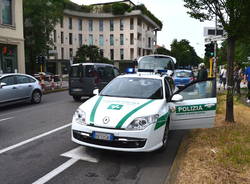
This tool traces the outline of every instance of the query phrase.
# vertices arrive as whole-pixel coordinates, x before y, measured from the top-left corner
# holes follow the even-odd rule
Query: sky
[[[170,46],[173,40],[176,39],[179,41],[182,39],[185,39],[189,41],[191,46],[196,50],[197,55],[203,58],[204,56],[204,38],[203,33],[204,27],[214,27],[215,22],[201,22],[198,20],[192,18],[185,12],[189,11],[184,6],[183,0],[132,0],[135,4],[139,4],[143,3],[155,16],[163,22],[163,28],[158,34],[157,44],[162,46],[163,45],[170,50]],[[82,4],[87,5],[97,3],[112,2],[117,0],[70,0],[78,4]]]

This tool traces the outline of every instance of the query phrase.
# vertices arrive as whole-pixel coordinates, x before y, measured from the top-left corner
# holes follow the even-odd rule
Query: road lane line
[[[8,118],[0,119],[0,122],[12,119],[15,117],[10,117]]]
[[[77,159],[75,159],[73,158],[69,160],[58,167],[47,174],[34,182],[31,184],[43,184],[47,182],[52,179],[52,178],[56,176],[71,166],[79,160]]]
[[[98,161],[98,155],[94,153],[96,152],[91,152],[91,155],[86,152],[86,147],[82,146],[78,146],[80,147],[77,147],[67,152],[60,155],[61,156],[71,158],[82,160],[90,162],[97,163]]]
[[[50,131],[39,135],[31,138],[22,142],[16,144],[0,150],[0,154],[2,154],[6,152],[16,148],[24,145],[31,142],[46,136],[56,132],[63,129],[68,127],[71,126],[71,123],[65,125]]]

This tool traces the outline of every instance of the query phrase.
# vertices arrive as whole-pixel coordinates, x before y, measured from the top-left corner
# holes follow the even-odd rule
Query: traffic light
[[[42,65],[40,64],[45,64],[46,59],[45,56],[39,55],[41,56],[37,56],[36,59],[36,64]]]
[[[205,44],[205,56],[209,57],[213,57],[214,55],[214,43],[212,42],[208,44]]]

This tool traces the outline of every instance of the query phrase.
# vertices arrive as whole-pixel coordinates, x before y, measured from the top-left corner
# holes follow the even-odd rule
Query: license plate
[[[71,90],[77,92],[82,91],[82,89],[76,88],[75,88]]]
[[[104,133],[98,132],[93,132],[92,136],[94,139],[105,140],[112,141],[114,137],[113,134]]]

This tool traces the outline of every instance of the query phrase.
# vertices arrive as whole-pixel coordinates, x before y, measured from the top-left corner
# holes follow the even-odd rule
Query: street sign
[[[214,36],[221,35],[219,36],[225,35],[226,32],[221,28],[217,28],[217,29],[216,31],[215,27],[204,27],[204,37],[209,36]]]
[[[208,43],[218,41],[223,41],[227,39],[227,37],[225,36],[211,36],[204,39],[205,44],[206,43]]]

